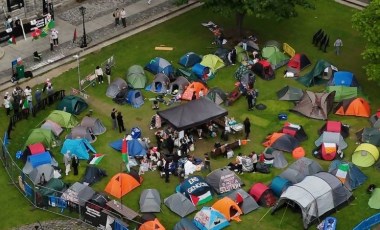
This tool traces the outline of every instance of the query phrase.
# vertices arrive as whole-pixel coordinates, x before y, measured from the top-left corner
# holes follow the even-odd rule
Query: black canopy
[[[197,100],[193,100],[185,104],[180,105],[166,110],[157,112],[160,117],[164,120],[171,124],[176,130],[182,130],[198,126],[204,124],[208,122],[227,115],[228,111],[208,99],[203,97]]]

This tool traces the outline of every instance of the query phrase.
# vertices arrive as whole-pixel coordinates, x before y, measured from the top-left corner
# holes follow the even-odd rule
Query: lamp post
[[[81,83],[80,70],[80,62],[79,57],[80,59],[79,53],[73,56],[73,59],[74,57],[77,61],[77,73],[78,77],[79,89],[80,93],[82,91],[81,87]]]
[[[86,34],[85,27],[85,19],[84,17],[86,12],[86,8],[84,6],[80,6],[82,7],[79,7],[79,9],[83,19],[83,36],[82,45],[81,43],[80,48],[88,47],[87,46]]]

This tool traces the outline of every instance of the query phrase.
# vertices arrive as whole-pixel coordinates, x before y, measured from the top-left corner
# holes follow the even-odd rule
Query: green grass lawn
[[[326,59],[342,70],[347,70],[355,73],[362,87],[364,94],[370,101],[373,113],[380,105],[380,101],[377,97],[376,83],[367,81],[362,67],[364,63],[360,55],[364,46],[363,41],[352,28],[350,19],[355,10],[328,0],[315,1],[316,10],[299,10],[299,17],[279,22],[268,20],[260,20],[250,17],[246,18],[244,28],[248,31],[252,31],[258,36],[261,47],[267,40],[275,40],[289,43],[298,53],[306,53],[313,64],[319,59]],[[192,51],[202,55],[214,52],[210,47],[213,39],[212,33],[200,24],[211,20],[227,29],[234,27],[234,20],[215,15],[202,7],[100,50],[83,58],[81,65],[82,76],[93,71],[95,67],[112,55],[116,56],[116,66],[113,70],[113,78],[118,77],[125,78],[125,73],[130,66],[136,64],[144,66],[150,59],[159,56],[169,60],[177,68],[179,57],[187,52]],[[248,112],[245,98],[241,98],[230,107],[228,107],[229,115],[240,121],[250,116],[253,125],[250,142],[239,150],[246,155],[253,150],[259,152],[263,150],[262,142],[266,135],[280,129],[284,122],[277,119],[277,114],[281,112],[289,113],[288,121],[302,125],[310,138],[301,145],[307,150],[307,156],[312,158],[311,151],[314,147],[314,142],[318,137],[316,130],[322,126],[323,121],[308,119],[287,111],[293,106],[291,102],[277,102],[276,91],[287,85],[304,87],[292,79],[283,79],[283,67],[276,72],[276,79],[272,81],[257,80],[256,85],[259,91],[258,102],[267,105],[267,110]],[[97,151],[106,155],[98,166],[107,171],[109,176],[92,186],[98,191],[103,191],[109,179],[120,170],[121,155],[108,146],[110,142],[122,137],[118,132],[111,130],[110,112],[114,106],[123,113],[127,130],[136,125],[143,129],[143,136],[147,136],[154,140],[154,134],[149,128],[149,121],[155,111],[151,110],[151,103],[147,100],[143,107],[135,109],[128,105],[122,106],[117,105],[104,95],[107,86],[104,84],[99,86],[86,88],[86,92],[90,95],[88,102],[93,110],[93,116],[100,118],[108,129],[94,144]],[[3,168],[0,171],[1,192],[0,201],[7,210],[0,213],[1,224],[0,229],[7,229],[35,222],[59,217],[43,211],[30,211],[31,206],[16,189],[11,186]],[[240,223],[232,222],[229,229],[251,229],[255,228],[268,229],[302,229],[301,214],[284,208],[279,211],[273,216],[269,214],[262,218],[268,212],[268,208],[262,208],[242,217]],[[338,229],[351,229],[362,220],[376,213],[367,206],[369,196],[364,192],[368,185],[375,182],[378,172],[372,167],[363,169],[364,173],[369,177],[368,181],[354,192],[355,198],[349,205],[333,214],[338,220]],[[165,184],[156,171],[144,174],[144,182],[140,187],[123,197],[123,203],[135,210],[139,210],[138,201],[140,193],[144,188],[158,188],[163,199],[174,193],[178,180],[173,177],[170,184]],[[36,127],[51,111],[39,112],[37,117],[18,123],[12,134],[12,139],[9,147],[12,154],[23,146],[29,130]],[[351,160],[351,154],[356,147],[354,132],[369,125],[368,120],[364,118],[346,117],[330,115],[329,119],[343,121],[351,126],[351,134],[347,141],[350,145],[345,151],[345,160]],[[234,72],[238,66],[229,66],[220,70],[215,78],[208,83],[210,87],[217,86],[229,92],[234,88]],[[77,69],[71,69],[52,81],[56,89],[65,89],[69,93],[71,87],[77,87]],[[246,185],[246,191],[255,182],[269,183],[282,170],[272,169],[270,174],[245,174],[241,176]],[[311,44],[313,34],[321,28],[330,35],[330,46],[327,53],[323,53]],[[156,216],[170,230],[180,218],[163,205],[163,211]],[[210,151],[215,140],[208,139],[196,142],[195,156],[202,156],[205,152]],[[333,42],[338,36],[342,38],[344,43],[342,56],[335,56],[332,46]],[[80,175],[64,177],[64,182],[71,183],[80,180],[87,164],[83,161],[80,166]],[[228,160],[221,158],[211,160],[212,169],[228,165]],[[164,45],[174,47],[174,51],[155,51],[154,46]],[[8,122],[4,112],[1,112],[0,119],[7,122],[0,123],[1,130],[5,130]],[[57,160],[63,161],[58,149],[54,149]],[[313,91],[322,91],[324,86],[317,86],[309,89]],[[152,93],[142,91],[146,98],[155,97]],[[326,170],[330,162],[318,161]],[[286,154],[287,161],[294,162],[290,154]],[[238,139],[243,137],[238,134],[229,139]],[[302,72],[306,73],[312,69],[312,65]],[[149,83],[154,76],[148,72]],[[84,116],[85,112],[78,116],[79,120]],[[215,199],[206,205],[211,206]],[[161,110],[167,107],[161,104]],[[201,176],[207,173],[200,172]]]

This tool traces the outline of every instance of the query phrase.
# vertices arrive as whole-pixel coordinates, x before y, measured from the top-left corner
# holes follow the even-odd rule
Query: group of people
[[[253,172],[253,173],[257,172],[257,165],[260,160],[260,158],[255,151],[253,151],[247,156],[245,156],[241,153],[240,153],[236,156],[235,161],[228,164],[228,166],[231,170],[235,171],[239,174],[243,174],[243,171]],[[243,167],[247,165],[246,163],[248,160],[251,164],[252,162],[252,168],[248,167]]]
[[[74,174],[74,175],[78,175],[79,160],[77,156],[75,154],[71,154],[71,152],[69,149],[63,156],[63,161],[65,165],[65,175],[68,176],[71,171],[71,167],[73,168]]]
[[[120,20],[124,28],[126,27],[126,10],[125,12],[124,8],[118,9],[120,8],[115,8],[117,9],[113,12],[113,16],[115,21],[115,27],[120,25]]]
[[[95,75],[97,79],[98,83],[99,84],[104,83],[104,76],[103,69],[99,66],[98,65],[95,69]],[[105,67],[105,73],[107,77],[107,80],[109,86],[111,83],[111,68],[110,64],[107,63]]]

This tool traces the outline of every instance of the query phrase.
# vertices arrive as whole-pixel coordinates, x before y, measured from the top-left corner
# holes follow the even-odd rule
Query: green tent
[[[278,47],[272,45],[268,45],[262,49],[262,56],[270,62],[273,69],[277,69],[287,64],[290,58],[282,52],[280,50]]]
[[[245,50],[240,46],[235,46],[236,54],[236,61],[240,63],[245,62],[243,61],[248,61],[249,57],[248,56],[248,52]]]
[[[51,130],[39,128],[35,129],[34,129],[30,132],[28,137],[26,141],[23,149],[24,149],[29,145],[38,143],[42,143],[45,147],[50,148],[54,146],[55,144],[55,137]]]
[[[327,86],[326,88],[326,92],[329,93],[333,91],[335,91],[334,103],[335,102],[340,102],[345,99],[353,98],[358,96],[358,91],[357,87],[338,86]]]
[[[58,110],[54,110],[54,111],[50,113],[50,115],[44,120],[49,120],[54,121],[54,122],[59,124],[61,127],[68,128],[72,128],[78,125],[79,123],[74,115],[70,114],[70,113]]]
[[[128,70],[126,77],[127,83],[135,89],[141,89],[145,88],[146,82],[147,82],[147,78],[144,71],[143,67],[142,67],[138,65],[132,65]]]
[[[372,193],[371,197],[368,202],[369,207],[375,209],[380,209],[380,188],[375,188],[373,192]]]
[[[209,67],[211,69],[212,73],[214,73],[219,69],[225,66],[225,65],[222,59],[217,56],[212,54],[208,54],[208,55],[203,56],[202,60],[200,64],[204,66]]]
[[[379,151],[376,146],[373,145],[368,143],[365,143],[361,144],[357,147],[352,155],[352,162],[356,165],[360,167],[369,167],[373,165],[379,158]]]
[[[48,182],[47,184],[42,187],[39,188],[37,192],[42,195],[45,196],[60,196],[59,192],[66,188],[66,184],[60,179],[55,178],[51,178]]]
[[[60,110],[73,114],[77,115],[79,114],[86,109],[87,109],[88,105],[82,98],[75,96],[71,95],[63,98],[59,104],[58,103],[57,109]]]
[[[334,71],[337,71],[337,69],[327,61],[320,59],[322,60],[318,60],[313,69],[308,73],[303,76],[296,79],[299,82],[304,85],[308,87],[310,87],[316,84],[320,84],[324,83],[330,79],[333,74]]]

